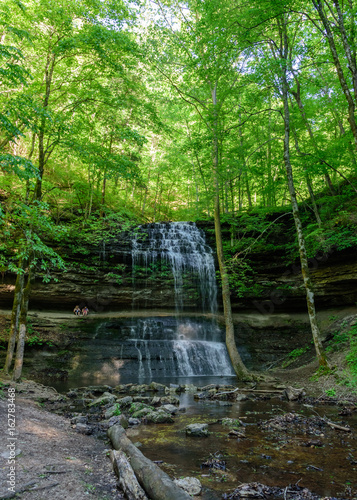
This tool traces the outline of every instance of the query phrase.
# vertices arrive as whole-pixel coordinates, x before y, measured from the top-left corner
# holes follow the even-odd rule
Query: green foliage
[[[0,154],[0,167],[4,172],[11,173],[15,174],[19,179],[23,180],[38,179],[39,177],[39,172],[37,168],[33,165],[31,161],[21,157],[8,154]]]
[[[292,351],[288,354],[288,358],[287,360],[283,362],[282,367],[285,368],[288,366],[301,356],[307,352],[311,349],[311,346],[307,345],[306,346],[299,348],[297,348]]]
[[[117,285],[121,285],[123,282],[122,276],[119,275],[115,273],[111,272],[110,272],[105,275],[105,276],[111,280],[113,280]]]
[[[26,344],[30,347],[35,347],[44,346],[53,347],[53,343],[49,341],[42,339],[38,334],[30,336],[26,339]]]
[[[332,388],[330,389],[329,389],[325,391],[326,395],[333,398],[334,396],[335,398],[337,394],[336,389]]]
[[[353,387],[351,388],[357,389],[357,322],[351,328],[348,333],[349,341],[349,351],[346,357],[346,359],[350,375],[348,382],[348,386]]]
[[[115,405],[115,409],[113,413],[113,416],[117,416],[121,415],[120,405],[118,403]]]
[[[253,269],[247,260],[237,258],[226,261],[226,265],[228,273],[228,277],[231,289],[236,293],[238,297],[257,295],[263,290],[261,286],[254,282],[254,273]],[[217,274],[218,281],[221,277]]]

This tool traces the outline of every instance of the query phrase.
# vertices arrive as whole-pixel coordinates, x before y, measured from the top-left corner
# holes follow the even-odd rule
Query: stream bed
[[[118,386],[113,389],[112,402],[91,405],[96,391],[95,386],[70,390],[68,394],[71,399],[62,406],[60,412],[71,418],[85,417],[94,434],[105,439],[108,419],[105,415],[115,399],[122,410],[118,413],[129,420],[128,437],[137,445],[145,456],[157,463],[171,478],[194,477],[199,479],[203,487],[202,500],[234,499],[242,497],[231,494],[241,485],[247,483],[258,483],[287,491],[288,486],[301,488],[302,496],[286,495],[280,496],[258,494],[254,497],[277,498],[303,498],[309,499],[324,498],[357,499],[357,415],[355,401],[338,402],[326,397],[325,401],[304,397],[297,401],[287,401],[282,389],[278,395],[277,390],[262,384],[254,387],[239,384],[239,389],[233,389],[235,395],[212,400],[209,388],[215,385],[213,376],[201,381],[212,385],[199,386],[186,379],[186,386],[171,383],[164,392],[146,392],[145,387],[132,384]],[[150,423],[150,419],[144,416],[137,418],[136,424],[131,422],[133,402],[160,411],[161,405],[167,404],[170,398],[176,407],[172,414],[171,423]],[[186,427],[191,424],[208,424],[208,435],[199,437],[186,434]],[[215,386],[216,391],[232,390],[232,376],[226,379],[218,379],[220,384],[231,384]],[[253,494],[241,496],[252,498]],[[127,399],[126,406],[120,406]]]
[[[199,478],[202,484],[212,492],[205,498],[222,498],[222,494],[233,490],[241,483],[259,482],[271,486],[286,487],[297,483],[322,497],[357,498],[357,444],[355,435],[357,427],[357,413],[348,417],[339,415],[341,406],[311,405],[282,401],[278,398],[256,401],[250,400],[232,403],[224,402],[195,401],[191,395],[184,394],[181,398],[181,405],[187,409],[184,413],[178,413],[173,424],[140,425],[127,431],[129,436],[134,442],[140,441],[141,445],[140,450],[153,461],[163,461],[163,468],[171,475],[178,477],[194,476]],[[313,428],[298,424],[294,425],[295,415],[306,418],[319,416],[331,421],[348,424],[353,432],[346,432],[334,429],[327,425],[317,426]],[[205,438],[187,436],[184,430],[187,425],[198,422],[209,424],[209,435]],[[290,424],[283,431],[275,427],[263,429],[261,423],[287,414],[292,415]],[[237,431],[246,437],[228,437],[229,429],[221,424],[224,417],[242,421],[243,425],[238,425]],[[211,466],[203,465],[211,462]]]

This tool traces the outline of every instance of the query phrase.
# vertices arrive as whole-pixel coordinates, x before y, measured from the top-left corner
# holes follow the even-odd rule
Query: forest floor
[[[50,498],[54,500],[83,500],[92,497],[98,500],[111,500],[124,498],[117,488],[117,483],[107,451],[108,445],[92,436],[80,434],[73,429],[70,420],[42,408],[39,400],[54,399],[59,396],[53,389],[30,382],[26,382],[16,385],[16,442],[16,490],[22,500],[46,500]],[[10,450],[6,446],[13,441],[3,439],[0,454],[0,499],[13,498],[12,490],[7,489],[11,486],[8,482],[11,464],[8,463]],[[7,393],[5,389],[0,402],[0,411],[3,428],[6,428],[6,419],[8,404]]]

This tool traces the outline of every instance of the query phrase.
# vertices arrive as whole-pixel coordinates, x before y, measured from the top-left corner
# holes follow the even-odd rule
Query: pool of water
[[[205,498],[221,498],[222,493],[234,490],[240,483],[257,482],[282,488],[296,483],[323,497],[355,498],[357,494],[357,444],[355,435],[357,427],[357,414],[347,417],[338,416],[338,407],[320,406],[308,407],[301,404],[282,401],[277,398],[261,401],[244,401],[234,404],[195,401],[192,395],[186,393],[181,396],[181,406],[185,407],[186,411],[177,415],[173,424],[142,425],[129,430],[128,434],[133,441],[141,443],[141,451],[152,460],[165,462],[162,466],[170,474],[176,477],[189,476],[198,477],[203,485],[210,490]],[[287,412],[295,412],[307,417],[317,414],[332,421],[348,423],[352,429],[351,434],[326,427],[323,432],[313,435],[262,430],[258,423]],[[225,417],[239,419],[244,423],[243,430],[245,438],[228,438],[229,429],[220,422]],[[209,424],[209,438],[196,438],[187,436],[184,430],[187,425],[196,422]],[[203,469],[201,464],[211,457],[217,457],[226,462],[226,470]],[[321,446],[310,444],[319,441]]]

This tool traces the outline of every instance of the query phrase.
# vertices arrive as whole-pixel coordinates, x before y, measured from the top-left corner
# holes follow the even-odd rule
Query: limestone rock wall
[[[53,274],[56,280],[44,284],[39,277],[35,281],[31,295],[30,304],[31,309],[56,310],[72,310],[77,303],[81,306],[87,305],[93,311],[109,311],[152,308],[174,309],[173,276],[159,269],[152,269],[147,272],[142,268],[136,269],[134,281],[131,258],[130,233],[123,234],[120,241],[112,241],[104,245],[89,245],[80,252],[72,253],[66,246],[56,250],[63,255],[68,265],[67,271]],[[266,315],[277,312],[306,311],[305,293],[298,262],[290,266],[284,265],[284,254],[263,252],[250,255],[251,266],[254,270],[253,281],[258,287],[258,291],[251,294],[247,293],[241,298],[232,292],[232,305],[234,311],[256,311]],[[355,248],[350,248],[341,252],[333,251],[327,254],[322,254],[311,260],[312,279],[315,289],[317,306],[324,309],[355,305],[357,301],[357,252]],[[12,304],[15,276],[7,272],[2,278],[0,285],[0,308],[10,308]],[[185,309],[194,311],[199,305],[194,289],[188,278],[185,285],[184,304]],[[206,231],[209,243],[213,246],[212,224],[202,224],[202,229]]]

